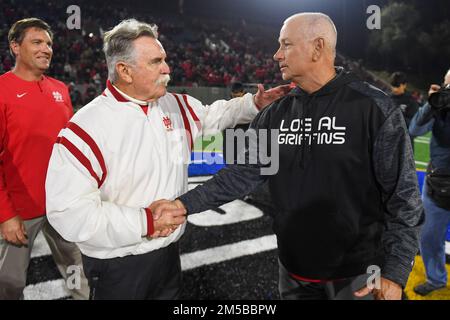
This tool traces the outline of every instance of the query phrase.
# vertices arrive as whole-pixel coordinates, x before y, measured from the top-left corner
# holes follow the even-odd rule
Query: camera
[[[431,94],[428,100],[431,107],[437,110],[439,110],[450,109],[450,84],[447,84],[440,89],[436,92]]]

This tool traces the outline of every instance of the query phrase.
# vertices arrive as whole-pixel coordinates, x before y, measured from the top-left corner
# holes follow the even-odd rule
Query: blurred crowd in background
[[[41,0],[33,1],[33,5],[29,6],[29,1],[2,0],[3,4],[0,8],[0,68],[0,74],[12,69],[14,62],[8,51],[7,33],[13,22],[26,17],[39,17],[49,22],[54,32],[53,58],[49,74],[69,85],[74,107],[78,109],[93,99],[103,90],[107,75],[107,70],[102,48],[102,34],[121,20],[132,17],[144,21],[157,24],[159,28],[159,37],[167,53],[168,63],[171,69],[171,86],[195,87],[199,86],[220,87],[227,87],[236,82],[247,84],[262,83],[268,87],[282,82],[278,66],[272,58],[277,46],[277,31],[266,26],[252,25],[243,20],[226,22],[185,16],[177,12],[167,12],[163,15],[158,13],[154,14],[140,10],[138,14],[132,4],[123,4],[121,8],[113,5],[99,7],[98,3],[84,0],[76,2],[81,7],[82,21],[81,30],[69,30],[66,24],[69,14],[65,11],[70,4],[66,1],[50,2]],[[361,63],[345,58],[342,54],[338,54],[336,64],[341,65],[357,73],[360,77],[382,89],[389,90],[389,85],[364,69]]]

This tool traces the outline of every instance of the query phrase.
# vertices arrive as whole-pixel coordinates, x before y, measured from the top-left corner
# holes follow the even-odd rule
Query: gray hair
[[[303,30],[304,34],[308,40],[312,40],[318,37],[322,37],[325,41],[325,45],[329,48],[335,57],[336,53],[337,35],[337,30],[335,25],[331,18],[327,15],[322,13],[316,12],[308,12],[296,14],[286,19],[285,24],[288,20],[295,19],[303,19],[306,24],[306,28]]]
[[[148,36],[157,39],[158,35],[157,30],[157,26],[153,24],[152,25],[132,19],[128,19],[121,22],[109,31],[105,32],[103,49],[105,56],[108,69],[108,79],[114,83],[118,77],[116,69],[116,64],[121,61],[133,64],[135,60],[135,53],[133,41],[142,36]]]

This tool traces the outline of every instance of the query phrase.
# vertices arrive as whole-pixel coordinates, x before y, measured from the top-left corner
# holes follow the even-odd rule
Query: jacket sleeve
[[[188,214],[191,214],[205,211],[209,209],[215,208],[246,195],[263,183],[267,179],[260,175],[260,171],[257,167],[242,165],[230,165],[217,173],[214,177],[203,184],[188,192],[179,197],[185,206]]]
[[[204,105],[198,100],[187,95],[188,104],[192,107],[200,122],[203,135],[209,135],[217,133],[225,129],[234,127],[238,124],[248,123],[252,121],[259,111],[253,100],[253,94],[247,93],[242,97],[229,100],[218,100],[210,105]]]
[[[419,136],[423,135],[432,130],[434,122],[434,113],[430,105],[427,102],[424,106],[419,109],[412,119],[409,128],[409,133],[413,136]]]
[[[374,144],[373,159],[376,178],[381,188],[383,203],[385,228],[382,239],[386,259],[382,271],[382,276],[399,284],[405,286],[413,265],[414,258],[418,251],[418,244],[419,230],[424,218],[422,203],[420,197],[411,144],[401,112],[398,108],[394,108],[392,112],[386,119],[379,131]]]
[[[270,136],[263,145],[258,143],[259,129],[262,112],[255,118],[247,132],[249,138],[246,142],[245,149],[239,156],[239,163],[245,163],[229,165],[217,173],[214,177],[203,184],[188,192],[179,197],[185,206],[188,214],[198,213],[216,207],[234,200],[248,194],[266,181],[269,175],[261,175],[262,169],[270,164],[264,164],[260,157],[261,154],[269,154],[267,148],[270,148]]]
[[[66,240],[98,248],[114,248],[136,244],[141,242],[142,238],[147,232],[145,210],[125,206],[102,199],[98,180],[103,174],[100,164],[90,145],[86,143],[73,132],[68,129],[63,129],[57,142],[54,146],[50,160],[46,180],[46,198],[47,216],[50,223]]]
[[[5,178],[3,162],[2,158],[0,156],[0,224],[16,216],[17,214],[14,208],[11,200],[9,194]],[[0,155],[4,154],[6,132],[6,128],[5,105],[0,101]]]

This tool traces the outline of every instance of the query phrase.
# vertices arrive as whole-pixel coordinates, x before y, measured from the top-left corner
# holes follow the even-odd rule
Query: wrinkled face
[[[49,68],[53,52],[52,47],[52,41],[48,32],[42,29],[32,27],[25,30],[25,35],[21,43],[13,42],[11,44],[11,48],[16,57],[17,63],[25,66],[32,71],[43,72]]]
[[[166,53],[160,42],[156,39],[144,36],[137,39],[133,42],[135,50],[135,62],[132,68],[131,78],[134,89],[139,99],[149,101],[157,99],[166,94],[166,88],[170,71],[169,67],[166,62]]]
[[[279,42],[280,46],[273,58],[279,63],[279,65],[283,80],[293,80],[295,83],[300,78],[308,74],[311,70],[313,65],[312,58],[314,46],[313,45],[313,41],[303,38],[303,32],[301,32],[301,23],[297,20],[288,20],[283,26],[280,32]]]

